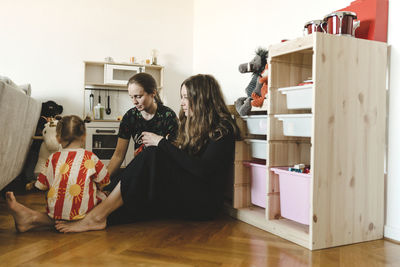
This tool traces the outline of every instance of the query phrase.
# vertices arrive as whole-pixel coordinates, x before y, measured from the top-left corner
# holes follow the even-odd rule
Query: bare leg
[[[16,230],[19,232],[25,232],[31,229],[44,226],[54,226],[54,221],[46,213],[42,213],[31,209],[17,202],[13,192],[6,192],[6,200],[8,208],[14,219]]]
[[[100,230],[105,229],[106,225],[106,221],[109,214],[115,210],[123,205],[122,195],[120,189],[120,182],[117,185],[108,197],[98,205],[91,210],[82,220],[70,222],[62,221],[56,221],[56,229],[60,232],[81,232],[93,230]]]

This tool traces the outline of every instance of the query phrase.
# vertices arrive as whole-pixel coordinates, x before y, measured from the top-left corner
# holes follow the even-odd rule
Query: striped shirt
[[[97,204],[106,198],[106,194],[100,190],[110,182],[108,171],[104,165],[95,154],[89,151],[80,148],[78,149],[64,149],[54,153],[47,159],[44,170],[39,175],[35,185],[39,190],[48,190],[47,195],[47,212],[50,217],[54,219],[71,220],[81,219]]]

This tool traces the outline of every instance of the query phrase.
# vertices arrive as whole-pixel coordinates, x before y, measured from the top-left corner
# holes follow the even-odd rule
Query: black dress
[[[234,152],[234,143],[235,139],[233,134],[229,134],[216,141],[210,140],[196,156],[190,156],[184,151],[176,147],[164,138],[159,143],[158,147],[148,147],[129,164],[121,175],[121,192],[124,203],[122,207],[112,213],[108,219],[108,224],[123,223],[154,218],[177,218],[201,220],[214,218],[221,209],[223,204],[223,194],[233,170]]]

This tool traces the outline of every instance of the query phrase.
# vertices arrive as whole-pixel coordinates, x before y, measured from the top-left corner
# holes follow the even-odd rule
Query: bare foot
[[[57,221],[56,220],[55,227],[58,231],[63,233],[74,232],[81,232],[97,230],[102,230],[106,228],[106,219],[98,219],[93,217],[95,216],[90,216],[90,214],[89,213],[86,217],[80,220],[76,221]]]
[[[25,232],[35,227],[36,226],[34,223],[34,219],[38,212],[30,209],[21,204],[17,202],[13,192],[6,192],[6,200],[8,208],[14,219],[16,230],[19,232]]]

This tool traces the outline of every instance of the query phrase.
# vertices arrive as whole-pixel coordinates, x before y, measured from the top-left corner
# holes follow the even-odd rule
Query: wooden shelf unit
[[[230,208],[230,215],[312,250],[378,239],[383,238],[384,214],[384,161],[386,118],[386,91],[387,47],[385,43],[349,37],[317,33],[271,46],[269,50],[269,72],[267,150],[267,183],[266,210],[251,205],[248,187],[238,187],[232,203],[241,203],[242,208]],[[290,166],[299,162],[310,164],[312,177],[310,192],[310,225],[305,225],[280,217],[280,206],[279,179],[269,168],[280,166]],[[286,107],[286,96],[278,92],[279,88],[297,85],[310,77],[314,80],[312,106],[311,110],[291,110]],[[311,137],[291,137],[283,135],[282,122],[277,120],[275,114],[312,113]],[[243,142],[238,141],[236,155],[241,160],[250,158]],[[246,180],[242,177],[234,177],[235,181]],[[238,171],[234,175],[247,175]]]

